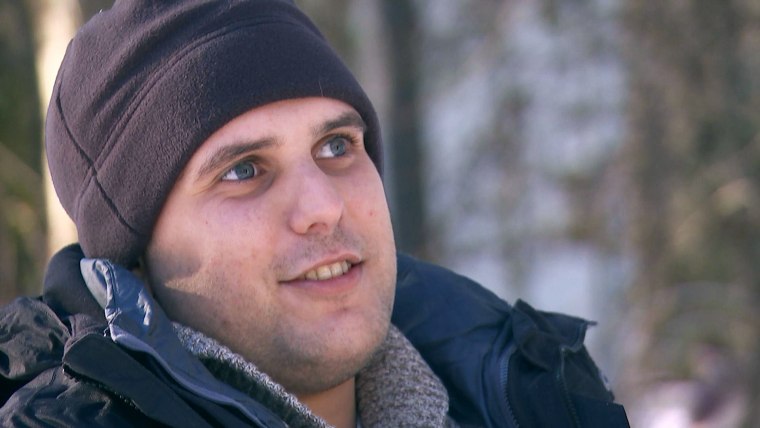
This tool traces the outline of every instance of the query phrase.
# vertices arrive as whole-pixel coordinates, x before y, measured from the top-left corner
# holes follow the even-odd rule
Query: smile
[[[345,260],[330,264],[324,265],[308,271],[300,279],[313,280],[326,280],[342,276],[348,272],[353,265],[349,262]]]

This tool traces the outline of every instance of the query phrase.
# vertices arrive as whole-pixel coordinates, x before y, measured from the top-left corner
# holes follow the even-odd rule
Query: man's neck
[[[315,414],[323,419],[329,424],[337,428],[356,428],[356,420],[355,387],[355,378],[351,379],[337,386],[325,391],[315,394],[303,396],[298,396],[299,400],[304,404]]]

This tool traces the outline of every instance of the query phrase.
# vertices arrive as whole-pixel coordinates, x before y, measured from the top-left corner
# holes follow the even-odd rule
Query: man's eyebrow
[[[277,144],[277,140],[270,137],[267,137],[253,141],[229,144],[215,151],[202,165],[198,170],[196,177],[197,180],[216,170],[222,165],[229,163],[233,161],[244,154],[272,146]],[[354,111],[348,111],[336,117],[316,126],[313,130],[313,135],[322,135],[336,129],[347,127],[359,128],[363,133],[367,127],[360,115]]]
[[[272,146],[277,144],[277,140],[273,138],[264,138],[253,141],[248,141],[226,145],[216,150],[202,165],[198,170],[195,179],[199,179],[216,170],[221,166],[232,162],[241,156],[264,148]]]
[[[313,134],[319,136],[338,128],[349,127],[359,128],[363,133],[367,127],[364,121],[358,113],[354,111],[348,111],[335,118],[327,121],[317,126],[313,130]]]

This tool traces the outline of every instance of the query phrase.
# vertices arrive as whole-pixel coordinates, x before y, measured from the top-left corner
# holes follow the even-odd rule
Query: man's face
[[[362,119],[352,107],[339,101],[323,98],[304,98],[268,104],[239,116],[214,133],[194,154],[172,190],[158,220],[145,257],[152,291],[170,318],[207,334],[247,358],[296,395],[320,392],[350,379],[362,368],[386,336],[393,302],[396,270],[395,248],[388,209],[380,176],[364,148]]]

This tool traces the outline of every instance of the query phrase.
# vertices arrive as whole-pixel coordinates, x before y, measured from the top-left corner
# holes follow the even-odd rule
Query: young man
[[[77,226],[80,244],[61,250],[50,262],[41,299],[19,299],[0,312],[0,422],[4,426],[379,426],[626,426],[625,415],[600,380],[598,371],[583,347],[586,321],[560,315],[540,313],[521,302],[512,308],[476,284],[443,269],[397,255],[381,178],[381,141],[375,110],[358,84],[312,24],[292,3],[276,0],[166,2],[122,0],[87,23],[71,43],[58,75],[46,122],[46,145],[51,172],[60,200]]]

